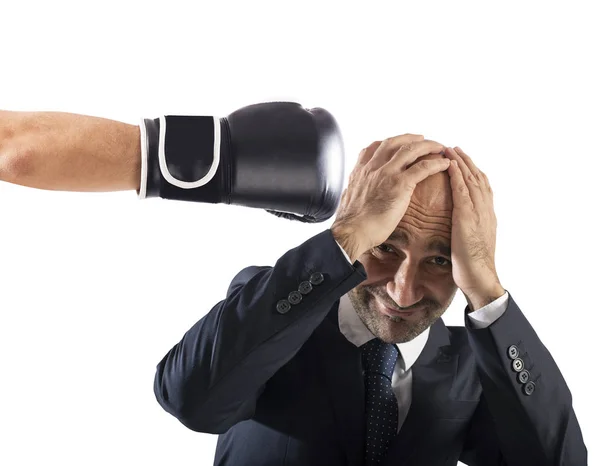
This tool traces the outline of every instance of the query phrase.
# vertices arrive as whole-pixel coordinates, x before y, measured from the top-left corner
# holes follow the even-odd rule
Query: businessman
[[[469,465],[586,465],[587,453],[566,384],[556,364],[508,291],[503,288],[494,266],[496,226],[492,190],[486,176],[460,148],[449,148],[415,135],[404,135],[373,144],[361,152],[331,228],[288,251],[271,267],[250,266],[240,271],[230,283],[226,297],[197,322],[158,364],[154,389],[159,403],[187,427],[198,432],[219,434],[215,465],[455,465],[459,460]],[[440,318],[460,288],[466,298],[465,327],[446,327]]]
[[[361,152],[340,202],[339,175],[340,138],[335,123],[325,111],[307,111],[294,104],[272,104],[246,107],[226,118],[166,118],[144,121],[138,126],[74,114],[0,112],[0,180],[43,189],[82,191],[136,190],[141,198],[155,196],[204,202],[240,203],[303,221],[322,221],[336,211],[332,226],[285,253],[272,267],[247,266],[233,277],[224,299],[209,310],[198,309],[202,317],[158,364],[154,387],[158,402],[192,431],[219,434],[215,465],[455,465],[459,460],[469,465],[587,465],[587,452],[572,405],[571,394],[555,362],[496,273],[494,260],[496,227],[491,188],[485,175],[464,152],[409,134],[374,143]],[[441,318],[459,288],[468,301],[464,327],[446,327]]]

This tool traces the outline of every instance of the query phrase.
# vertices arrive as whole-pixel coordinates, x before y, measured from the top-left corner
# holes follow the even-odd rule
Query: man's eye
[[[433,265],[438,265],[444,267],[450,265],[451,265],[451,261],[443,257],[439,256],[433,259],[434,261],[438,260],[445,261],[442,263],[436,263]]]
[[[445,267],[451,266],[451,261],[441,256],[433,258],[431,263],[436,266]],[[381,244],[374,249],[383,254],[389,254],[396,253],[394,249],[386,244]]]

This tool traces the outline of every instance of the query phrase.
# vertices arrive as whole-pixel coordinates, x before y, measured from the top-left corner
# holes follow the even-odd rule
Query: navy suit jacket
[[[367,278],[361,262],[349,263],[337,245],[329,229],[284,254],[273,266],[249,266],[238,273],[231,282],[226,297],[188,331],[158,364],[153,388],[161,406],[194,432],[219,434],[214,465],[294,465],[360,466],[363,462],[365,434],[364,389],[360,351],[340,333],[337,314],[340,297]],[[485,466],[496,465],[587,465],[587,452],[572,405],[571,395],[560,370],[510,295],[506,312],[488,328],[474,330],[466,319],[465,327],[446,327],[441,319],[433,324],[425,347],[412,369],[412,404],[402,428],[390,447],[383,465],[455,465],[459,460],[469,465]],[[508,349],[515,345],[536,389],[528,396],[512,367]],[[301,286],[304,292],[301,301],[286,306],[280,303]]]

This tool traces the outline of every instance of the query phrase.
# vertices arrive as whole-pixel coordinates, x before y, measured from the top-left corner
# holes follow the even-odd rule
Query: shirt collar
[[[339,327],[342,334],[346,337],[348,341],[359,347],[366,343],[375,337],[364,324],[356,312],[347,294],[344,294],[340,299],[338,314]],[[402,358],[405,370],[409,370],[416,361],[423,350],[427,342],[429,334],[429,327],[426,330],[409,342],[401,343],[396,344]]]

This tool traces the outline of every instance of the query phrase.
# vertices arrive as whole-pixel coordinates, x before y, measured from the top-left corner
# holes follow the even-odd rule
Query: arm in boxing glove
[[[225,118],[189,116],[168,116],[153,120],[144,118],[139,127],[97,117],[57,112],[0,112],[0,180],[42,189],[77,191],[108,191],[136,189],[140,198],[153,197],[201,202],[234,204],[264,209],[278,216],[309,222],[322,222],[333,215],[340,200],[344,171],[343,144],[338,126],[332,115],[320,108],[306,110],[296,103],[272,102],[248,106],[234,112]]]
[[[59,112],[28,112],[0,111],[0,180],[24,186],[49,190],[92,192],[114,191],[139,189],[141,160],[139,126],[97,117]]]

